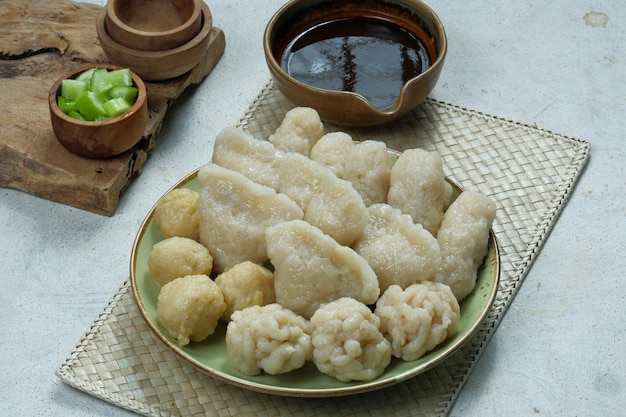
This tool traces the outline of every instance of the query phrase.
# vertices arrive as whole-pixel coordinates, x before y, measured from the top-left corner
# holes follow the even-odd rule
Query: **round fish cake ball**
[[[278,304],[274,303],[263,306],[252,306],[235,312],[232,316],[232,321],[228,324],[225,341],[230,360],[234,367],[244,374],[249,375],[258,375],[263,372],[273,375],[285,373],[302,367],[311,358],[312,348],[309,323],[302,317]]]
[[[208,249],[197,241],[188,238],[176,237],[172,237],[159,242],[153,246],[148,258],[148,267],[154,281],[160,287],[173,280],[188,275],[192,275],[203,274],[210,275],[213,264],[213,259]]]
[[[235,312],[254,305],[260,306],[270,304],[275,302],[274,282],[273,272],[262,266],[249,261],[245,261],[234,266],[217,276],[215,283],[219,286],[222,291],[227,307],[222,316],[223,321],[230,321],[231,315]]]
[[[157,318],[160,323],[172,337],[176,339],[180,345],[184,346],[193,341],[198,342],[203,340],[214,332],[226,306],[220,289],[208,275],[189,275],[171,281],[162,287],[157,300]]]
[[[406,361],[413,361],[435,348],[443,341],[457,332],[460,318],[460,307],[454,295],[448,286],[444,284],[430,281],[423,281],[403,289],[397,285],[390,286],[377,301],[375,313],[380,319],[380,330],[391,343],[393,351],[393,355]]]
[[[155,207],[154,214],[155,221],[164,237],[167,238],[176,236],[189,238],[195,240],[199,240],[199,228],[200,216],[198,211],[199,199],[199,194],[195,191],[186,188],[172,189],[158,201]]]
[[[344,297],[320,307],[310,319],[311,331],[311,338],[313,346],[313,361],[320,372],[332,376],[341,381],[370,381],[381,375],[391,360],[391,346],[389,342],[379,330],[380,320],[366,305],[352,298]]]

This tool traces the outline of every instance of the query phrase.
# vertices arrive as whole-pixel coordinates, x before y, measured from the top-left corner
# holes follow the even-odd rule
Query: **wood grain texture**
[[[167,110],[188,86],[200,83],[218,62],[225,49],[225,38],[222,29],[213,26],[208,49],[200,62],[190,72],[170,80],[146,83],[148,99],[149,121],[142,139],[134,148],[115,158],[100,160],[85,159],[69,152],[57,141],[51,127],[47,98],[48,89],[60,75],[67,71],[88,63],[111,64],[100,47],[97,37],[95,23],[100,7],[94,5],[73,3],[63,0],[44,2],[33,0],[21,0],[13,2],[0,2],[0,91],[3,97],[0,106],[0,186],[14,188],[36,196],[111,217],[116,210],[121,194],[135,176],[139,175],[151,151]]]

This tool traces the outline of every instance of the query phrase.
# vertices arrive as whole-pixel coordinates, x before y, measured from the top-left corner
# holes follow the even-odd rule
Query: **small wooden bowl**
[[[340,125],[353,126],[370,126],[389,122],[402,116],[416,108],[431,92],[438,80],[447,52],[447,40],[443,25],[437,15],[426,5],[418,0],[382,0],[378,1],[346,0],[291,0],[276,12],[266,27],[263,41],[265,58],[272,77],[277,87],[293,105],[315,108],[323,120]],[[311,86],[293,77],[281,66],[281,60],[290,43],[304,33],[309,33],[311,29],[332,21],[355,19],[373,19],[392,23],[411,34],[420,41],[428,55],[430,63],[426,70],[404,82],[397,90],[397,98],[391,107],[381,109],[376,107],[362,95],[352,91],[338,89],[334,90]],[[352,71],[352,67],[344,64],[343,71]],[[351,74],[344,74],[344,79]]]
[[[148,120],[148,112],[146,90],[145,84],[136,74],[132,74],[134,85],[139,89],[136,101],[129,111],[115,118],[105,121],[98,122],[94,121],[82,121],[72,118],[61,111],[57,103],[57,99],[60,94],[60,88],[62,80],[72,78],[86,70],[94,67],[112,70],[122,68],[114,65],[96,65],[90,64],[68,72],[62,75],[52,86],[49,92],[48,100],[52,125],[53,130],[59,142],[68,150],[80,156],[88,158],[106,158],[118,155],[132,148],[143,136]]]
[[[104,7],[98,15],[96,21],[97,34],[102,48],[111,62],[117,65],[131,69],[145,81],[159,81],[177,77],[187,72],[196,66],[205,54],[209,44],[212,27],[212,16],[208,6],[203,1],[201,6],[202,14],[202,26],[200,31],[192,40],[178,47],[163,51],[146,51],[130,48],[115,41],[110,37],[106,21],[107,11]]]
[[[202,28],[202,13],[201,6],[202,0],[156,0],[148,2],[141,0],[108,0],[106,7],[106,23],[109,36],[115,41],[124,46],[139,50],[155,51],[168,50],[183,45],[195,37]]]

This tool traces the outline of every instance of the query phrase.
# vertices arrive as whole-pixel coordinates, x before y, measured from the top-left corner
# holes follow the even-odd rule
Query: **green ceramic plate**
[[[186,361],[206,373],[220,380],[251,390],[277,395],[315,397],[325,397],[347,395],[371,391],[392,385],[422,373],[446,359],[471,338],[487,315],[494,301],[497,290],[500,270],[497,243],[494,234],[490,232],[489,250],[484,262],[479,271],[475,290],[461,302],[461,315],[458,332],[435,349],[417,360],[410,362],[405,362],[394,358],[383,374],[375,380],[366,382],[342,382],[319,372],[312,363],[308,363],[301,369],[280,375],[270,375],[248,376],[239,372],[230,364],[224,340],[226,328],[225,323],[220,323],[215,333],[202,342],[182,347],[177,344],[158,323],[156,311],[158,290],[152,279],[147,266],[147,260],[153,245],[164,238],[153,220],[153,208],[144,221],[134,242],[131,260],[131,284],[138,307],[152,330],[168,347]],[[196,170],[172,188],[184,187],[197,190]]]

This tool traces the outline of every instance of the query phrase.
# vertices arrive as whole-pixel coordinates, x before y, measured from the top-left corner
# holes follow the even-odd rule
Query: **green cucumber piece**
[[[66,79],[61,81],[61,96],[69,100],[75,100],[78,96],[87,91],[87,84],[85,81],[73,79]]]
[[[104,68],[100,69],[96,69],[91,75],[90,90],[98,94],[106,96],[113,87],[120,86],[127,86],[129,87],[133,85],[132,76],[129,69],[124,69],[109,71]]]
[[[106,95],[107,91],[111,89],[114,85],[110,76],[109,78],[109,71],[105,68],[100,68],[92,72],[88,89],[102,96]]]
[[[108,96],[112,99],[119,98],[123,98],[129,103],[134,103],[136,99],[138,94],[138,90],[136,87],[128,86],[115,86],[108,91]]]
[[[108,74],[114,86],[129,86],[127,87],[133,86],[133,82],[131,70],[127,68],[123,68],[125,69],[121,69],[110,71]]]
[[[76,80],[85,81],[89,81],[93,73],[96,69],[95,67],[84,71],[77,75],[74,79]]]
[[[68,112],[68,115],[73,118],[79,120],[86,121],[85,117],[77,111],[76,110],[72,110]]]
[[[58,96],[57,101],[58,105],[62,112],[63,112],[67,114],[71,111],[76,109],[76,104],[75,100],[70,100],[62,96]]]
[[[131,106],[129,102],[123,98],[114,98],[107,101],[102,106],[104,110],[109,117],[116,117],[130,110]]]
[[[82,94],[76,98],[76,109],[88,120],[92,121],[99,117],[103,117],[107,115],[103,107],[104,100],[101,96],[96,93],[92,91],[87,91]]]

